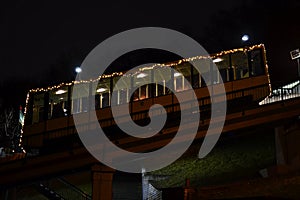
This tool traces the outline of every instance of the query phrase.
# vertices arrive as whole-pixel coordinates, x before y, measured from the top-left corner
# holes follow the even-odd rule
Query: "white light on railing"
[[[291,89],[300,84],[300,81],[296,81],[296,82],[291,83],[287,85],[283,86],[283,89]]]

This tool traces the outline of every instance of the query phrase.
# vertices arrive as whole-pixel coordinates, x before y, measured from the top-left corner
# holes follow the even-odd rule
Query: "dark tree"
[[[20,141],[22,125],[19,120],[20,113],[21,112],[16,109],[15,109],[11,106],[4,106],[3,101],[4,100],[0,100],[0,148],[7,154],[22,152],[22,147],[21,149]]]

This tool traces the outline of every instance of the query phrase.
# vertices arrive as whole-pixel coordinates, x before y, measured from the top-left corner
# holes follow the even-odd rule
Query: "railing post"
[[[281,86],[280,90],[281,88],[281,101],[285,100],[283,98],[283,87]]]
[[[286,164],[288,160],[287,153],[287,145],[285,141],[285,131],[283,126],[279,126],[281,127],[275,127],[274,132],[275,132],[275,136],[276,154],[276,158],[277,164],[282,165],[282,164]]]
[[[184,196],[184,200],[189,200],[194,199],[195,193],[195,189],[190,186],[190,180],[188,179],[186,179],[185,186],[183,188]]]

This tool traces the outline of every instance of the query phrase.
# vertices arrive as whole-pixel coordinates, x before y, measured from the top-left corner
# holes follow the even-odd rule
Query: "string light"
[[[192,62],[198,60],[204,59],[208,59],[212,60],[221,56],[222,56],[239,52],[244,52],[244,53],[257,49],[263,49],[264,53],[264,58],[265,64],[266,62],[266,51],[264,45],[265,44],[257,44],[259,45],[254,45],[249,47],[239,48],[234,49],[230,50],[222,51],[219,53],[209,55],[201,56],[197,56],[189,58],[185,58],[174,62],[164,63],[161,64],[159,63],[141,68],[138,69],[140,70],[134,73],[128,74],[126,75],[129,76],[133,76],[137,74],[142,71],[154,69],[160,67],[172,67],[177,66],[183,63]],[[69,83],[62,83],[58,85],[52,86],[45,88],[40,88],[32,89],[27,93],[26,104],[24,113],[24,117],[26,120],[27,109],[31,93],[35,93],[40,92],[45,92],[58,89],[65,86],[70,86],[70,85],[86,83],[97,82],[101,80],[99,79],[104,79],[124,75],[124,73],[122,72],[115,72],[111,74],[106,74],[102,75],[95,79],[85,80],[80,80],[78,81],[76,80]],[[268,73],[268,68],[267,63],[265,67]],[[269,81],[270,83],[270,79],[268,74]]]
[[[223,51],[219,53],[205,56],[197,56],[189,58],[185,58],[177,61],[166,64],[162,64],[158,63],[151,66],[147,66],[139,69],[139,71],[143,71],[153,69],[157,67],[171,67],[179,65],[185,62],[190,62],[195,60],[208,59],[214,59],[221,56],[238,52],[246,52],[261,48],[265,49],[263,44],[258,44],[260,45],[255,45],[250,47],[240,48],[235,49],[231,50]],[[98,78],[94,79],[87,80],[73,81],[69,83],[62,83],[58,85],[47,87],[49,88],[41,88],[31,89],[28,93],[44,92],[53,90],[58,89],[64,86],[67,86],[75,84],[85,83],[96,82],[100,80],[101,79],[109,78],[117,76],[121,76],[125,73],[121,72],[114,72],[114,73],[106,75],[99,76]],[[136,75],[138,72],[130,74],[131,75]]]

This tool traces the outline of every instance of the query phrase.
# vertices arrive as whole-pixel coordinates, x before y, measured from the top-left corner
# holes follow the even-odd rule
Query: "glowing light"
[[[216,58],[212,61],[215,63],[217,63],[223,61],[223,59],[221,58]]]
[[[284,89],[291,89],[295,87],[300,84],[300,81],[296,81],[296,82],[291,83],[282,87]]]
[[[107,90],[106,88],[98,88],[100,89],[95,90],[99,93],[103,92]]]
[[[181,73],[177,72],[175,74],[174,72],[174,77],[178,77],[182,75]]]
[[[246,34],[242,36],[242,41],[244,41],[245,42],[249,40],[249,35]]]
[[[75,70],[76,73],[81,73],[82,71],[83,70],[79,67],[76,67]]]
[[[139,73],[137,76],[137,78],[143,78],[149,75],[146,74],[144,73]]]
[[[58,94],[63,94],[67,92],[66,90],[61,90],[61,89],[55,92],[55,94],[56,94],[60,95]]]

